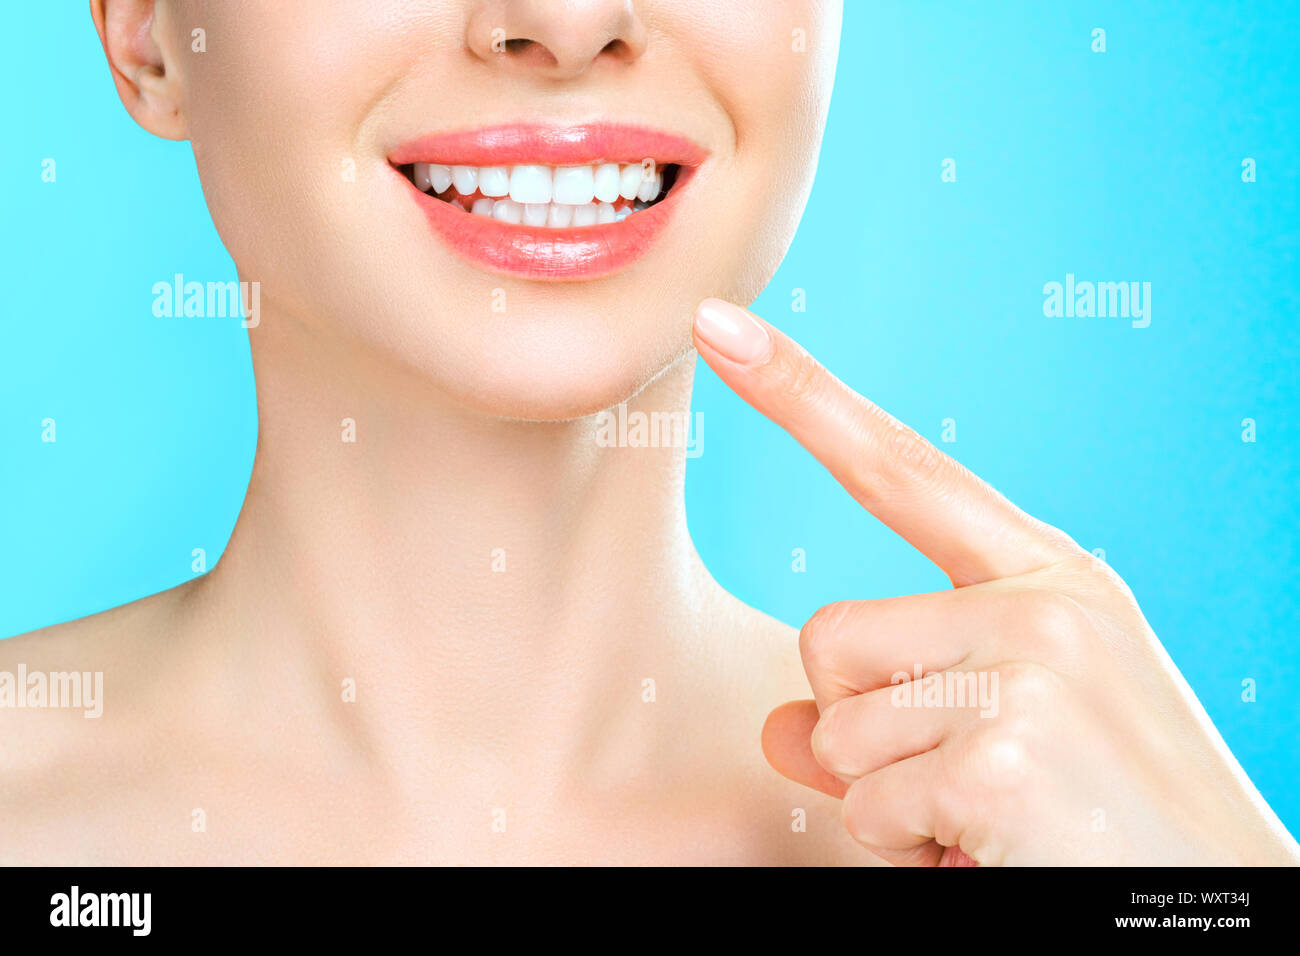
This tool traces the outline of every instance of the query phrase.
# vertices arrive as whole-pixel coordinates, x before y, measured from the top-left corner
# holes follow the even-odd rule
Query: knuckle
[[[811,736],[810,744],[813,755],[821,766],[832,773],[838,774],[846,769],[843,765],[843,752],[836,747],[843,739],[844,709],[839,701],[823,710]]]
[[[1046,589],[1033,589],[1017,593],[1014,613],[1017,621],[1032,633],[1036,642],[1043,643],[1056,647],[1071,647],[1091,630],[1092,623],[1088,613],[1078,601],[1062,591]]]
[[[783,358],[781,373],[781,389],[785,398],[791,405],[798,406],[814,405],[822,399],[828,377],[821,365],[811,354],[801,348],[797,348],[789,351]]]
[[[946,496],[959,482],[963,467],[910,427],[895,419],[877,406],[863,400],[865,421],[875,423],[863,425],[865,434],[874,436],[862,452],[855,455],[849,467],[848,483],[858,489],[859,500],[868,508],[879,502],[900,497],[915,498],[926,495]]]
[[[898,463],[912,480],[922,480],[940,477],[946,469],[949,459],[932,444],[907,425],[891,419],[889,435],[887,439],[892,460]]]
[[[1117,591],[1124,594],[1129,594],[1127,585],[1116,571],[1103,559],[1089,552],[1079,549],[1077,553],[1073,554],[1061,562],[1060,566],[1066,573],[1071,581],[1089,591]]]
[[[824,606],[814,613],[803,626],[800,631],[799,644],[802,661],[807,669],[819,669],[828,667],[834,656],[834,646],[837,640],[837,633],[850,614],[853,605],[852,601],[838,601]]]
[[[852,839],[865,846],[875,846],[879,841],[873,836],[872,823],[869,811],[859,806],[858,802],[850,803],[846,801],[842,809],[842,823]]]
[[[1069,556],[1062,561],[1062,566],[1074,573],[1087,576],[1105,576],[1110,570],[1109,566],[1103,559],[1096,555],[1081,548],[1077,552]]]
[[[999,730],[1021,738],[1030,737],[1037,725],[1034,719],[1050,713],[1059,703],[1064,689],[1057,675],[1046,667],[1033,662],[1018,661],[1005,664],[997,668],[999,686],[998,693],[1003,702],[1000,706],[1002,714],[999,720]]]
[[[974,778],[982,782],[987,791],[999,795],[1020,792],[1033,775],[1034,757],[1029,737],[1022,728],[1006,724],[977,732],[972,736],[968,757]]]
[[[851,785],[844,798],[841,814],[842,824],[852,838],[858,842],[868,846],[878,845],[881,841],[876,836],[877,825],[875,813],[876,802],[872,793],[872,782],[870,777],[864,777]]]
[[[1096,609],[1097,618],[1090,618],[1090,626],[1094,633],[1102,633],[1105,621],[1119,621],[1123,625],[1120,629],[1123,641],[1143,640],[1140,635],[1149,635],[1149,626],[1134,594],[1122,577],[1103,559],[1086,551],[1064,560],[1057,569],[1062,575],[1062,587],[1086,601],[1087,607]]]
[[[847,468],[846,483],[857,490],[860,501],[869,508],[876,502],[900,495],[916,496],[918,487],[929,490],[946,488],[957,466],[956,462],[911,428],[867,400],[859,398],[862,417],[861,430],[866,440],[861,451],[852,456]]]

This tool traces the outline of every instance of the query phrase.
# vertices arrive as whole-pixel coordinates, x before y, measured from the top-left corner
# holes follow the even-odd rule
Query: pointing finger
[[[856,500],[935,562],[959,586],[1034,571],[1080,550],[1065,534],[1030,517],[953,459],[840,381],[790,338],[738,306],[716,299],[705,299],[696,311],[694,333],[697,349],[719,376],[747,402],[785,429],[825,466]]]

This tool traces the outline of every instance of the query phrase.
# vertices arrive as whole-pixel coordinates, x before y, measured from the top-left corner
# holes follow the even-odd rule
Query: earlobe
[[[180,75],[168,52],[160,42],[155,0],[91,0],[90,5],[93,20],[111,70],[116,88],[126,109],[142,128],[162,138],[180,140],[188,138]]]

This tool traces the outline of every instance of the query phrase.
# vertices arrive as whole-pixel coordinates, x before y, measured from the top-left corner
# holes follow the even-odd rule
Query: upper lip
[[[511,124],[423,135],[396,148],[389,156],[390,163],[397,166],[420,162],[450,165],[488,166],[531,164],[559,166],[574,166],[607,162],[638,163],[650,158],[659,164],[699,165],[707,156],[709,151],[684,136],[643,126],[605,122],[593,122],[574,125]]]

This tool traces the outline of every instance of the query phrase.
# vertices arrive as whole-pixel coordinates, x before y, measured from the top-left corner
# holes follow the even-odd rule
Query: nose
[[[552,79],[566,79],[578,76],[600,63],[632,63],[646,50],[647,29],[632,0],[480,0],[470,17],[467,40],[470,48],[483,62]]]

